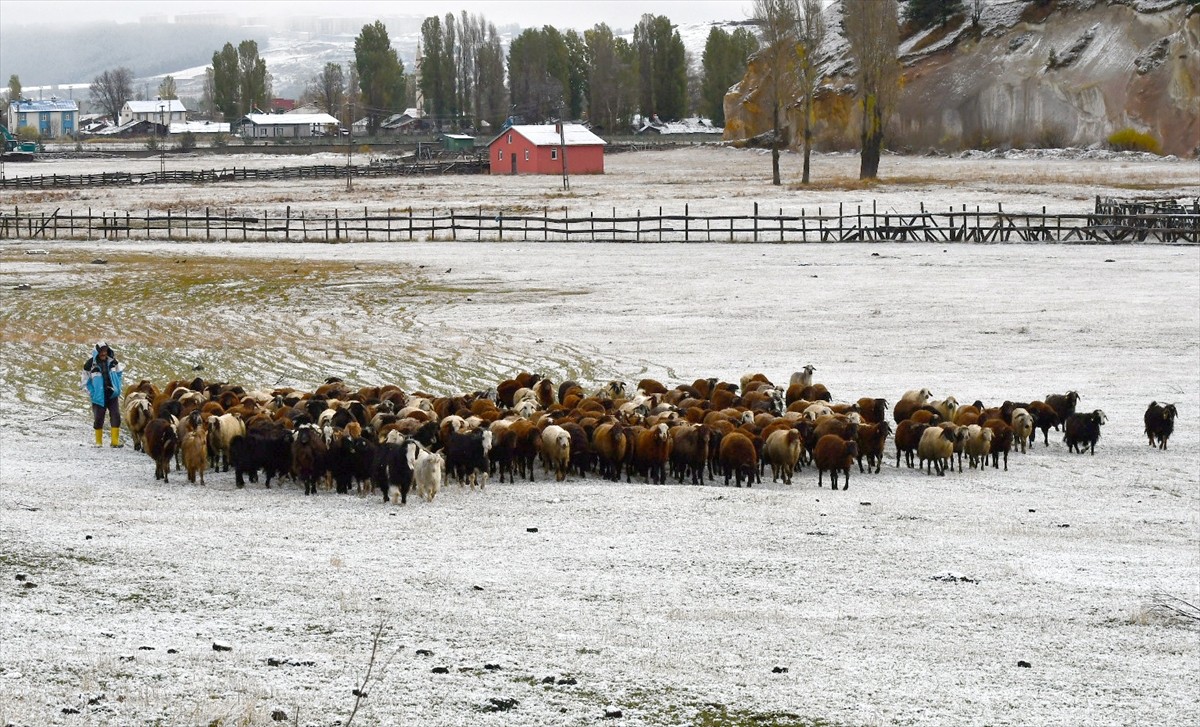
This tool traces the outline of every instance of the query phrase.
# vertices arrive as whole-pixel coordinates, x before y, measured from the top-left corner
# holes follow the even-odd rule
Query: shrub
[[[180,150],[186,152],[195,150],[197,143],[196,137],[194,133],[188,130],[181,135],[179,145]]]
[[[41,137],[39,129],[34,126],[27,125],[18,128],[16,132],[16,136],[23,141],[40,141]]]
[[[1110,148],[1115,151],[1128,151],[1147,152],[1155,154],[1162,154],[1161,144],[1153,135],[1127,127],[1116,131],[1107,138],[1107,142]]]
[[[145,143],[145,145],[148,150],[154,151],[158,150],[160,145],[159,138],[156,136],[150,136]]]
[[[229,135],[223,132],[220,132],[213,135],[212,141],[212,145],[218,148],[222,148],[227,146],[229,142]]]

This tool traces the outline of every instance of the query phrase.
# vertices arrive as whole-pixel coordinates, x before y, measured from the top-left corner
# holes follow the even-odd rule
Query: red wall
[[[558,145],[537,147],[517,132],[505,132],[489,146],[490,174],[513,174],[512,160],[515,154],[517,161],[516,174],[551,174],[560,175],[562,171],[561,159],[551,159],[559,150]],[[604,174],[604,146],[598,144],[586,146],[569,146],[566,151],[569,174]],[[507,142],[511,135],[512,143]]]

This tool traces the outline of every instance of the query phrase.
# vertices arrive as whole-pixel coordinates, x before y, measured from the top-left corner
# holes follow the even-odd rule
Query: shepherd
[[[105,341],[96,342],[92,356],[85,362],[81,379],[81,388],[90,395],[94,422],[95,445],[100,448],[103,444],[103,426],[106,410],[110,420],[110,439],[111,447],[118,448],[122,446],[120,439],[120,399],[122,388],[124,366],[116,358],[115,354]]]

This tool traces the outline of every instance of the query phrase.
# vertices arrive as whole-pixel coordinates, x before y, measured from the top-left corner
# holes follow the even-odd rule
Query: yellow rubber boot
[[[103,442],[103,429],[95,429],[95,443],[97,447],[101,447]]]
[[[110,435],[111,447],[118,448],[122,446],[120,442],[120,430],[117,426],[110,429]]]

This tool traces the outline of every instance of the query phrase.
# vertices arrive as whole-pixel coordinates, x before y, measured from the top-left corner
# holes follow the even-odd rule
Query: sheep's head
[[[1070,391],[1065,395],[1065,399],[1069,402],[1071,406],[1075,406],[1078,402],[1080,398],[1079,394],[1075,391]]]
[[[1176,418],[1177,414],[1176,404],[1167,404],[1162,409],[1162,418],[1166,421],[1171,422]]]
[[[1106,414],[1101,410],[1098,409],[1093,412],[1092,417],[1098,426],[1107,423],[1108,419]]]

